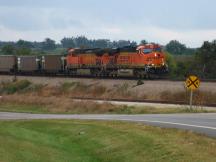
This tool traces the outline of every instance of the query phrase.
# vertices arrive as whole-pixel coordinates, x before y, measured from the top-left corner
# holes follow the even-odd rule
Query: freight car
[[[97,48],[91,49],[69,49],[66,57],[61,55],[30,56],[0,56],[0,73],[5,72],[7,73],[37,75],[35,74],[54,75],[66,75],[70,76],[84,74],[84,75],[97,76],[99,77],[104,76],[110,77],[127,76],[140,77],[138,78],[150,77],[153,75],[159,76],[168,72],[168,67],[166,64],[165,55],[158,44],[148,44],[143,46],[133,47],[129,46],[127,47],[111,49],[101,49]]]
[[[24,74],[31,74],[38,73],[40,70],[41,62],[40,64],[40,59],[36,56],[19,56],[17,59],[17,72]]]
[[[45,73],[46,75],[46,73],[53,74],[63,73],[65,68],[65,64],[64,57],[61,55],[44,55],[46,56],[42,56],[41,63],[42,67],[41,65],[41,72]]]
[[[10,55],[0,55],[0,73],[11,73],[15,71],[17,67],[17,60],[16,56]]]

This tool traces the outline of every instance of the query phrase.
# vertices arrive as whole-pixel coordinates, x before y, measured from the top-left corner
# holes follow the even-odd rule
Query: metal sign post
[[[186,79],[186,80],[185,84],[187,89],[190,90],[190,103],[189,101],[190,106],[190,110],[192,110],[193,100],[193,91],[197,90],[198,89],[200,85],[200,81],[198,77],[196,76],[192,76],[194,75],[190,76]]]
[[[193,90],[190,90],[190,110],[192,110],[193,98]]]

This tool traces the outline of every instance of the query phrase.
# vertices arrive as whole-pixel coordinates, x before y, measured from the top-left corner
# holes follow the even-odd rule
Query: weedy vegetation
[[[35,84],[27,80],[19,80],[15,82],[2,82],[0,85],[0,95],[2,96],[0,100],[0,111],[13,111],[20,112],[43,113],[70,113],[75,114],[90,113],[96,113],[103,114],[101,113],[116,114],[137,114],[160,113],[169,113],[200,112],[215,112],[213,111],[202,110],[202,106],[205,102],[203,101],[208,101],[208,103],[214,103],[216,98],[216,94],[210,92],[207,99],[203,94],[204,92],[197,91],[194,96],[194,102],[199,105],[197,109],[191,110],[184,106],[182,106],[179,108],[169,108],[141,107],[118,105],[114,105],[108,102],[100,103],[93,102],[88,100],[84,101],[78,101],[71,98],[78,97],[92,97],[104,99],[139,99],[138,95],[134,95],[130,90],[129,84],[125,83],[121,85],[117,85],[115,88],[111,89],[99,84],[93,84],[87,85],[82,83],[76,82],[66,82],[62,83],[57,86],[44,85],[40,84]],[[172,101],[183,101],[187,102],[187,99],[189,94],[187,91],[183,92],[173,92],[165,91],[160,94],[160,98],[163,100]],[[148,96],[139,96],[141,97],[146,97]]]

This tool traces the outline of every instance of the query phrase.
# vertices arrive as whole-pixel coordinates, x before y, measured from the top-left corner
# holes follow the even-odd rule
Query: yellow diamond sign
[[[186,80],[185,84],[187,88],[187,89],[191,90],[195,90],[199,88],[200,85],[200,81],[198,77],[193,75],[192,75],[190,76],[186,79]]]

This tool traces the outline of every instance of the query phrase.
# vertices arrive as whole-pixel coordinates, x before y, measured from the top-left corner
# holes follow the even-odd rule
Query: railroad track
[[[76,75],[76,76],[60,74],[54,75],[48,74],[44,75],[46,74],[15,74],[17,75],[12,74],[8,74],[0,73],[0,77],[1,75],[8,76],[21,76],[38,77],[45,77],[62,78],[74,78],[91,79],[98,79],[115,80],[151,80],[158,81],[156,80],[161,81],[171,81],[175,82],[176,80],[176,82],[180,81],[184,82],[186,80],[184,79],[172,79],[168,77],[154,78],[147,78],[149,79],[144,78],[128,77],[124,76],[120,76],[115,78],[109,77],[97,77],[89,75]],[[216,82],[216,79],[201,79],[202,82]]]
[[[71,99],[80,100],[97,101],[112,102],[116,101],[117,102],[124,102],[141,103],[149,103],[162,104],[166,104],[183,105],[188,105],[190,104],[184,101],[169,101],[157,100],[159,101],[152,100],[136,99],[114,99],[104,98],[82,97],[71,97]],[[197,105],[196,104],[193,106],[206,107],[215,107],[216,109],[216,103],[211,103],[207,104]]]

